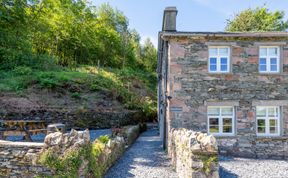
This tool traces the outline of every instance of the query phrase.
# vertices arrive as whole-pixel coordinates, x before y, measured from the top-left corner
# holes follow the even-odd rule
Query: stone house
[[[216,137],[219,148],[221,154],[225,154],[244,157],[265,158],[288,159],[288,32],[270,32],[252,33],[248,32],[240,33],[216,32],[181,32],[176,30],[176,21],[177,11],[175,7],[167,7],[164,12],[162,30],[159,34],[158,59],[158,114],[160,126],[160,134],[163,140],[163,146],[167,148],[169,154],[170,132],[171,128],[186,128],[211,134]]]

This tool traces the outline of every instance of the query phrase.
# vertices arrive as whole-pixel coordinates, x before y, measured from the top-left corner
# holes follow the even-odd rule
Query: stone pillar
[[[166,7],[164,11],[163,22],[162,31],[176,31],[176,20],[177,12],[178,12],[176,8],[177,7]]]

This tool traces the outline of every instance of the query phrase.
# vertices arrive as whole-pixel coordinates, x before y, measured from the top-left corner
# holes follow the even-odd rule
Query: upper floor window
[[[262,106],[260,107],[256,107],[257,128],[257,135],[262,136],[279,136],[280,134],[280,108],[275,106],[271,107]]]
[[[209,106],[208,109],[208,133],[215,135],[231,136],[234,135],[234,107],[226,106]]]
[[[279,72],[280,54],[279,47],[271,46],[267,47],[260,47],[259,58],[259,72],[262,73],[275,73]]]
[[[230,48],[228,47],[209,47],[209,72],[214,73],[225,73],[229,72],[230,68]]]

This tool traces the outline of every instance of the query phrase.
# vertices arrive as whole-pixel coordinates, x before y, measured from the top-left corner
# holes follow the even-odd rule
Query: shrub
[[[14,71],[15,74],[20,75],[31,75],[32,73],[32,69],[30,67],[24,66],[17,66],[19,67],[15,67],[13,71]]]
[[[98,138],[98,139],[101,143],[105,144],[108,143],[109,139],[110,139],[108,135],[103,135]]]

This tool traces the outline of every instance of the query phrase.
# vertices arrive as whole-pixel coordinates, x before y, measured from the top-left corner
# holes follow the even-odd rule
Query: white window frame
[[[279,106],[256,106],[256,132],[257,136],[280,136],[280,125],[281,111]],[[270,131],[270,127],[269,122],[270,119],[277,120],[277,129],[278,133],[272,133],[271,135]],[[258,133],[258,119],[265,120],[265,133]],[[269,117],[268,114],[268,110],[269,108],[273,108],[276,109],[277,107],[278,111],[278,116],[276,117]],[[257,108],[266,108],[266,116],[264,117],[258,117],[257,114]]]
[[[259,49],[259,58],[258,62],[259,60],[258,69],[259,73],[279,73],[280,71],[280,47],[278,46],[260,46]],[[260,71],[260,60],[261,58],[265,58],[266,60],[266,67],[267,65],[266,71]],[[277,71],[271,71],[271,58],[276,58],[277,60]],[[269,48],[276,48],[277,50],[277,56],[273,56],[272,54],[272,57],[269,53]],[[262,54],[261,56],[260,50],[264,48],[268,49],[267,50],[267,55],[263,56]]]
[[[211,134],[217,136],[234,136],[235,134],[235,107],[233,106],[208,106],[207,109],[207,130],[208,134]],[[223,133],[223,118],[232,118],[232,133]],[[219,132],[217,133],[210,133],[210,118],[218,118],[219,120]],[[209,116],[208,109],[209,108],[220,108],[220,112],[218,116]],[[233,115],[231,116],[222,116],[222,108],[232,108],[232,111]]]
[[[208,69],[209,73],[229,73],[230,71],[230,47],[228,46],[209,46],[208,51],[209,55],[208,62]],[[221,71],[221,58],[223,57],[227,58],[227,71]],[[211,71],[210,68],[210,58],[216,58],[216,71]],[[226,57],[226,55],[220,55],[218,50],[222,48],[226,48],[228,49],[228,53]],[[210,51],[211,48],[216,48],[217,50],[217,55],[211,55],[209,51]]]

